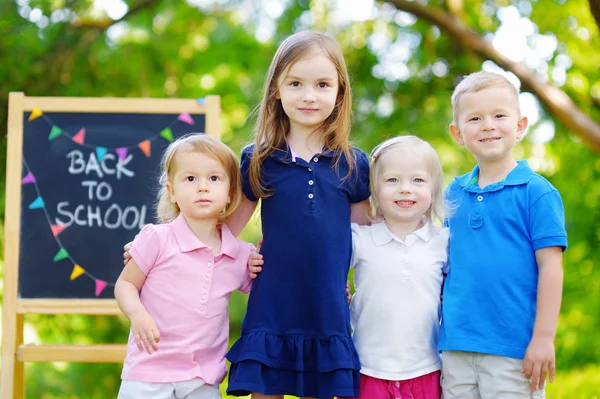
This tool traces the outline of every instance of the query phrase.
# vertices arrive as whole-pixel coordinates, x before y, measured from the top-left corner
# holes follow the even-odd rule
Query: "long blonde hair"
[[[372,211],[375,221],[383,220],[384,216],[380,206],[379,197],[379,181],[378,177],[381,172],[381,164],[380,157],[384,154],[398,148],[406,149],[421,154],[427,162],[432,180],[432,200],[430,208],[425,213],[426,218],[430,221],[436,220],[443,224],[444,218],[444,207],[443,189],[444,177],[440,159],[437,153],[429,143],[415,136],[409,135],[404,136],[398,136],[387,140],[378,145],[372,152],[371,158],[370,181],[371,199]]]
[[[279,76],[296,62],[308,54],[311,50],[318,49],[333,63],[337,71],[339,84],[338,94],[335,106],[332,113],[321,125],[319,129],[323,135],[326,148],[335,153],[335,167],[339,165],[340,160],[344,155],[347,160],[349,167],[348,176],[354,171],[356,166],[356,160],[349,142],[350,122],[352,102],[349,78],[346,65],[340,45],[335,39],[323,33],[308,31],[303,31],[290,36],[281,43],[274,56],[267,73],[263,98],[257,107],[258,117],[255,133],[255,144],[250,164],[250,184],[255,195],[261,199],[270,195],[264,186],[261,177],[261,166],[265,158],[281,147],[285,141],[285,136],[290,127],[289,119],[276,95],[278,90],[277,83]]]
[[[161,174],[159,179],[160,189],[157,204],[157,217],[159,222],[166,223],[170,222],[176,218],[180,213],[180,209],[177,203],[171,201],[169,193],[166,186],[171,180],[175,172],[174,161],[178,153],[182,151],[200,152],[213,158],[220,162],[226,171],[230,182],[230,202],[219,217],[219,224],[223,224],[233,213],[237,208],[241,201],[241,175],[238,161],[233,151],[226,145],[219,140],[204,134],[195,133],[183,136],[170,144],[162,156],[161,169]]]

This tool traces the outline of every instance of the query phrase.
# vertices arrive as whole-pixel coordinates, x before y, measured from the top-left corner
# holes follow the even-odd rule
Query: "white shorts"
[[[123,380],[118,394],[118,399],[212,399],[222,399],[218,386],[208,385],[201,378],[196,378],[188,381],[168,383],[152,383]]]
[[[545,399],[545,389],[538,390],[532,393],[530,389],[529,381],[521,372],[523,360],[486,354],[457,351],[442,351],[442,390],[444,399]]]

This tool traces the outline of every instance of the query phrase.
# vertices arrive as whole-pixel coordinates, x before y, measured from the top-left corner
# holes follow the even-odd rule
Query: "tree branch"
[[[578,107],[570,97],[561,89],[538,80],[533,73],[520,63],[513,62],[499,52],[488,42],[479,35],[470,30],[457,18],[436,7],[424,5],[416,1],[400,0],[387,0],[400,10],[414,14],[418,18],[433,24],[437,26],[448,34],[463,48],[476,54],[485,59],[490,59],[504,69],[512,72],[521,80],[522,84],[533,92],[550,113],[568,129],[583,138],[596,152],[600,152],[600,125]],[[599,0],[590,0],[591,5]]]
[[[590,10],[591,13],[594,18],[595,21],[598,29],[600,32],[600,0],[589,0]]]

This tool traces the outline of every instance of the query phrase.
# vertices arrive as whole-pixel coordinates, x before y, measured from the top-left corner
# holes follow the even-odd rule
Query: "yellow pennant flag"
[[[38,108],[34,108],[31,113],[28,119],[28,121],[31,121],[43,115],[43,112]]]
[[[73,269],[70,278],[70,280],[73,280],[84,274],[85,271],[80,265],[76,264]]]

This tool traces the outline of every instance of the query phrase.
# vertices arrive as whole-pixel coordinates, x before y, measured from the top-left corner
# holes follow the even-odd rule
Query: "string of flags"
[[[156,138],[160,137],[170,142],[174,140],[173,134],[171,128],[178,121],[190,125],[194,125],[194,120],[189,113],[180,113],[168,126],[161,130],[159,134],[144,140],[135,145],[122,147],[111,148],[89,144],[85,140],[86,131],[84,126],[77,133],[73,135],[58,126],[39,108],[34,108],[28,118],[29,122],[42,117],[50,124],[51,128],[48,136],[48,140],[53,140],[60,136],[65,136],[70,138],[74,142],[81,146],[94,149],[99,162],[110,151],[114,151],[121,160],[125,160],[130,149],[138,148],[149,158],[151,154],[151,142]],[[59,249],[53,258],[54,263],[69,259],[73,267],[70,276],[70,280],[74,280],[84,275],[95,281],[95,296],[98,297],[107,286],[114,287],[114,283],[105,281],[97,277],[92,274],[72,257],[61,241],[59,236],[67,227],[64,225],[53,224],[38,186],[36,180],[35,176],[29,167],[23,156],[23,163],[27,173],[22,180],[22,185],[33,184],[37,195],[36,199],[29,204],[28,210],[43,210],[45,217]],[[197,99],[200,104],[204,104],[204,99]]]
[[[48,122],[51,127],[48,137],[49,141],[53,140],[60,136],[65,136],[69,138],[74,142],[84,147],[95,149],[97,157],[99,161],[109,152],[115,152],[120,160],[125,160],[129,151],[136,148],[140,149],[147,157],[151,157],[151,142],[156,138],[160,137],[171,143],[174,139],[172,126],[179,121],[193,126],[195,122],[192,116],[186,112],[179,114],[169,125],[164,128],[156,135],[146,139],[136,144],[129,146],[110,148],[87,143],[85,139],[86,135],[86,131],[85,127],[81,127],[75,135],[67,132],[57,125],[39,108],[34,108],[31,112],[28,118],[29,122],[42,117]],[[197,101],[202,104],[204,99],[198,99]]]

